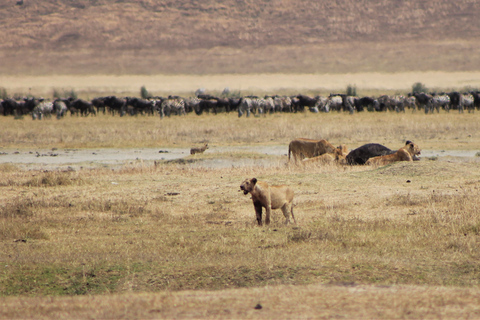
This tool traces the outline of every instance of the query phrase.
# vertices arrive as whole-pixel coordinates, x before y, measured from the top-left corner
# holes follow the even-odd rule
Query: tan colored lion
[[[274,185],[270,186],[267,182],[259,181],[255,178],[243,180],[239,188],[246,194],[250,193],[251,195],[256,214],[257,222],[260,227],[262,224],[262,208],[266,208],[265,223],[266,225],[270,224],[270,218],[271,210],[281,209],[286,219],[285,224],[289,224],[289,215],[291,214],[293,221],[296,223],[293,211],[293,203],[294,193],[292,189],[285,185]]]
[[[327,153],[335,154],[335,147],[325,139],[320,140],[316,140],[303,138],[299,138],[291,141],[289,145],[288,158],[291,159],[292,155],[296,162],[305,158],[312,158]]]
[[[206,142],[205,145],[202,147],[197,147],[191,148],[190,153],[192,155],[197,153],[201,153],[205,152],[206,149],[208,149],[208,145]]]
[[[416,156],[421,154],[421,149],[414,143],[410,141],[407,141],[405,146],[398,150],[394,153],[386,155],[374,157],[369,159],[366,163],[368,165],[378,165],[376,166],[384,165],[395,162],[400,161],[412,161],[418,157]]]
[[[314,157],[310,158],[306,158],[302,160],[302,163],[307,164],[315,163],[322,164],[331,164],[335,163],[344,164],[345,162],[346,155],[348,154],[348,150],[346,146],[347,145],[341,145],[337,147],[336,146],[334,153],[325,153],[319,156]]]

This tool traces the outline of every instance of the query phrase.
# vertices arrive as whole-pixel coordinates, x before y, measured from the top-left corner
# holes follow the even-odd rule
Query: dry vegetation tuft
[[[115,138],[102,132],[118,131],[123,146],[190,146],[204,140],[212,147],[196,159],[244,157],[260,157],[273,162],[271,166],[243,166],[236,168],[195,168],[187,162],[146,162],[115,169],[104,168],[69,172],[28,170],[14,165],[1,165],[0,191],[0,257],[2,273],[0,277],[1,317],[104,317],[107,309],[112,317],[195,317],[259,317],[252,308],[258,303],[264,304],[263,317],[275,317],[279,309],[292,316],[316,317],[320,314],[353,317],[454,317],[463,313],[446,305],[460,306],[459,297],[467,297],[462,307],[470,316],[478,317],[478,270],[480,235],[480,168],[476,162],[437,160],[395,164],[383,167],[305,166],[288,165],[286,157],[236,153],[214,153],[215,146],[287,144],[294,137],[326,138],[335,144],[344,143],[353,148],[371,140],[393,147],[402,145],[405,139],[412,139],[423,148],[480,149],[478,115],[443,114],[428,116],[416,114],[320,115],[298,114],[246,119],[228,115],[159,119],[141,118],[97,118],[36,122],[29,120],[0,119],[5,133],[1,138],[10,147],[74,147],[76,141],[83,146],[119,146]],[[281,212],[274,212],[270,227],[257,227],[252,202],[238,190],[240,182],[249,176],[275,184],[287,184],[295,190],[295,215],[299,225],[284,226]],[[339,309],[335,301],[348,301],[356,291],[378,301],[382,309],[376,309],[362,298],[353,304],[357,309]],[[63,138],[64,143],[40,128],[46,123]],[[49,303],[62,307],[56,310],[45,306],[44,296],[55,296]],[[283,307],[286,291],[295,303]],[[94,295],[66,300],[60,297],[78,295]],[[418,299],[426,299],[427,311],[418,304]],[[439,300],[428,300],[434,290]],[[393,305],[385,302],[393,297],[397,302]],[[95,306],[88,312],[82,305]],[[138,304],[124,303],[125,298]]]

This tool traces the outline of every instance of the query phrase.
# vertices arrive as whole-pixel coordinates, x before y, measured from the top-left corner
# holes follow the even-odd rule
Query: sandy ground
[[[261,91],[268,92],[277,92],[284,89],[301,91],[312,90],[327,92],[344,91],[348,85],[353,85],[359,90],[371,90],[409,92],[415,82],[421,82],[429,88],[442,88],[446,89],[471,87],[472,88],[480,88],[480,72],[405,72],[401,73],[363,73],[341,74],[250,74],[242,75],[238,74],[206,75],[201,76],[195,75],[115,76],[100,75],[92,76],[4,76],[0,77],[0,87],[6,88],[8,93],[30,93],[36,95],[50,96],[54,89],[73,89],[78,92],[107,92],[111,93],[134,92],[140,92],[141,86],[146,86],[149,92],[155,94],[190,92],[203,88],[209,91],[221,91],[226,87],[232,91],[251,92]]]
[[[203,159],[195,156],[190,156],[189,149],[177,148],[168,148],[108,149],[34,149],[30,150],[0,149],[0,163],[7,163],[17,165],[26,169],[66,170],[64,169],[76,170],[80,169],[106,167],[115,169],[132,163],[150,163],[155,161],[185,159],[184,165],[190,166],[194,168],[221,168],[251,166],[273,166],[287,160],[287,148],[283,145],[276,146],[261,146],[215,147],[209,149],[207,153],[213,154],[218,153],[219,157]],[[480,158],[476,156],[476,151],[452,150],[422,150],[422,157],[425,159],[437,156],[437,161],[463,162],[472,161],[480,162]],[[225,158],[220,154],[228,152],[251,152],[271,156],[257,159],[245,158]]]

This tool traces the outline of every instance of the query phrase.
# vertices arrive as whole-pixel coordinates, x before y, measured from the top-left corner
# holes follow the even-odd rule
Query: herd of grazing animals
[[[192,98],[183,98],[178,96],[160,97],[153,97],[146,99],[131,97],[120,98],[115,96],[97,97],[90,101],[71,97],[63,99],[59,98],[51,101],[41,98],[27,98],[19,99],[7,98],[0,101],[0,114],[16,116],[31,115],[34,120],[55,115],[59,120],[67,114],[79,116],[95,115],[99,112],[122,116],[129,115],[158,115],[162,118],[173,114],[181,116],[194,111],[199,116],[204,112],[237,112],[238,116],[263,115],[278,112],[302,112],[306,109],[314,113],[336,111],[350,113],[368,111],[388,111],[403,112],[407,109],[416,110],[423,110],[427,113],[455,110],[472,112],[476,109],[480,109],[480,92],[459,93],[451,92],[442,94],[417,93],[406,96],[393,96],[383,95],[379,97],[356,97],[343,94],[332,94],[327,97],[319,96],[312,98],[305,95],[287,96],[266,96],[262,98],[251,96],[232,98],[221,98],[210,95],[200,94]],[[379,144],[369,143],[349,152],[345,145],[334,146],[326,140],[318,140],[300,138],[290,141],[288,153],[289,162],[293,156],[295,163],[300,160],[304,163],[335,163],[349,165],[383,165],[398,161],[410,161],[419,160],[420,150],[417,145],[408,140],[402,148],[395,151]],[[262,225],[262,208],[266,209],[265,223],[269,225],[271,210],[281,209],[285,217],[285,223],[288,224],[290,215],[296,224],[293,212],[294,191],[286,185],[274,186],[254,178],[242,182],[240,189],[246,194],[251,193],[258,225]],[[203,153],[208,147],[208,143],[201,147],[195,147],[190,150],[191,154]]]
[[[456,91],[447,93],[414,93],[407,96],[397,95],[382,95],[378,97],[357,97],[344,94],[331,94],[327,96],[310,97],[302,94],[291,96],[269,95],[262,98],[255,96],[231,97],[219,97],[207,94],[200,94],[194,97],[186,98],[177,96],[140,98],[108,96],[95,98],[90,101],[71,97],[67,98],[58,98],[52,101],[46,99],[33,97],[23,98],[6,98],[0,101],[0,114],[7,116],[18,116],[31,115],[33,119],[41,119],[55,115],[59,120],[67,114],[82,116],[95,115],[99,112],[122,116],[129,115],[147,115],[164,117],[173,115],[183,115],[193,112],[199,116],[203,113],[236,112],[238,116],[263,115],[279,112],[302,112],[307,109],[313,113],[334,111],[351,113],[368,111],[373,112],[392,111],[399,112],[422,110],[426,113],[455,110],[459,112],[480,110],[480,92],[474,91],[462,93]]]

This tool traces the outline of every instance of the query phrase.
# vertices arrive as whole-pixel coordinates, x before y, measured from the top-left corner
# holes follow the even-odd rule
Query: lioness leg
[[[262,224],[262,204],[260,203],[254,203],[258,225],[261,226]]]
[[[285,224],[288,224],[290,222],[289,217],[290,213],[295,224],[296,224],[296,221],[293,212],[293,205],[291,202],[290,204],[286,203],[281,209],[286,219],[285,222]],[[290,211],[289,213],[289,209],[290,207]]]
[[[270,219],[271,209],[271,205],[267,205],[269,206],[266,206],[266,213],[265,224],[268,225],[270,224]]]
[[[292,218],[295,224],[296,224],[296,222],[293,212],[293,206],[294,208],[293,203],[290,203],[290,209]]]
[[[281,208],[281,209],[286,220],[285,221],[286,226],[289,222],[289,218],[288,205],[286,202]]]

